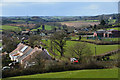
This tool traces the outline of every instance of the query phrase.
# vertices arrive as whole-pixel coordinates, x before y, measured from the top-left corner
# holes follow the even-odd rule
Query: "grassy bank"
[[[98,69],[84,70],[80,70],[70,71],[58,72],[50,73],[38,74],[25,76],[12,77],[15,78],[117,78],[118,76],[118,69],[116,68],[112,69]]]

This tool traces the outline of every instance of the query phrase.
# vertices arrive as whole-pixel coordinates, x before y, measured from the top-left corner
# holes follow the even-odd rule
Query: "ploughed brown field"
[[[72,21],[68,22],[61,22],[62,25],[64,25],[64,24],[71,27],[71,26],[78,27],[82,27],[92,25],[92,26],[96,24],[97,25],[101,23],[99,22],[90,22],[80,21],[76,21],[70,22]]]

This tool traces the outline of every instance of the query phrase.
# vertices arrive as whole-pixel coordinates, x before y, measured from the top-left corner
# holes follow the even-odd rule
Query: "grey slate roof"
[[[26,51],[28,52],[24,54],[18,59],[19,63],[20,61],[31,53],[33,49],[32,48],[28,51]]]

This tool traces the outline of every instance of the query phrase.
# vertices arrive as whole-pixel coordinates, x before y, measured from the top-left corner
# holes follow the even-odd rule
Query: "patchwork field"
[[[84,70],[80,70],[70,71],[58,72],[48,73],[40,74],[30,75],[24,76],[12,77],[15,78],[29,78],[30,79],[31,78],[31,80],[34,80],[32,78],[114,78],[118,78],[118,69],[116,68],[112,69],[98,69]]]
[[[10,30],[17,31],[21,31],[21,28],[15,26],[3,25],[1,27],[0,25],[0,29],[3,30]]]
[[[81,27],[92,25],[96,25],[95,24],[97,25],[101,23],[96,21],[95,22],[93,21],[71,21],[69,22],[61,22],[62,25],[64,25],[64,24],[68,26]]]

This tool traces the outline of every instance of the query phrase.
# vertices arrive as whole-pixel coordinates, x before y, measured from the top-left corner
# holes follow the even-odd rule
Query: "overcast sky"
[[[118,2],[3,2],[0,6],[2,6],[2,16],[92,16],[104,14],[109,14],[118,13]]]

